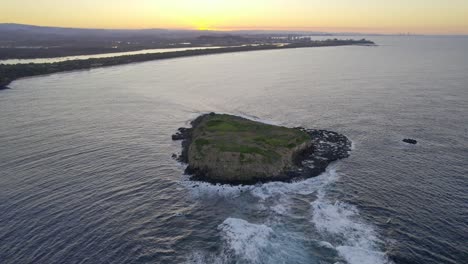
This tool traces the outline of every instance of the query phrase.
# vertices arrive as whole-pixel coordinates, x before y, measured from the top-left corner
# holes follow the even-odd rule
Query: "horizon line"
[[[156,30],[172,30],[189,31],[212,32],[225,32],[248,31],[256,31],[273,32],[278,31],[295,33],[295,32],[322,34],[338,34],[342,35],[349,34],[369,35],[392,36],[468,36],[468,33],[416,33],[409,31],[403,32],[385,33],[374,31],[367,32],[363,31],[323,31],[327,28],[303,27],[241,27],[211,28],[203,29],[179,27],[153,27],[131,28],[125,28],[85,27],[63,26],[48,25],[30,24],[14,22],[0,22],[0,25],[10,25],[27,26],[47,28],[77,29],[92,30],[110,30],[133,31]],[[353,29],[351,26],[349,29]]]

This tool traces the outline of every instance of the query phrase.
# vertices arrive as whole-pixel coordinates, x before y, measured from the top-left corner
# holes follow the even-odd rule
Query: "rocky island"
[[[194,180],[225,184],[255,184],[260,182],[281,181],[290,181],[294,179],[312,177],[324,172],[329,163],[336,160],[348,157],[351,149],[351,142],[344,136],[335,132],[320,130],[300,128],[290,128],[267,124],[232,115],[211,113],[200,116],[191,122],[192,128],[179,128],[178,132],[172,136],[172,140],[182,140],[182,153],[177,157],[179,161],[188,164],[186,171]]]

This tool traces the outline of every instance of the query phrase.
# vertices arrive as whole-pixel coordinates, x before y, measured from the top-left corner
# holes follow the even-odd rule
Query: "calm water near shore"
[[[145,54],[164,53],[171,52],[192,50],[209,49],[216,49],[222,47],[210,46],[205,47],[196,47],[176,48],[154,49],[148,49],[135,51],[121,52],[109,53],[97,54],[85,55],[69,56],[50,58],[23,59],[12,59],[0,60],[0,64],[4,64],[8,65],[15,64],[44,63],[53,63],[66,61],[73,60],[81,60],[103,58],[107,58],[120,56],[131,55]]]
[[[468,235],[468,37],[366,37],[378,43],[377,47],[334,47],[276,50],[191,57],[56,74],[19,80],[0,93],[0,263],[353,263],[464,263],[468,258],[466,243]],[[201,113],[213,111],[241,115],[276,124],[328,129],[347,135],[354,143],[350,158],[336,162],[323,175],[296,183],[274,183],[244,187],[216,186],[189,181],[183,174],[184,166],[171,159],[171,154],[180,151],[180,142],[171,142],[171,134]],[[418,145],[406,145],[401,140],[406,137],[417,139]]]

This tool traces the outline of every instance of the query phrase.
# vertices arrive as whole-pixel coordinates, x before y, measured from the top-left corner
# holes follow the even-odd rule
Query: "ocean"
[[[360,263],[466,263],[468,259],[468,114],[468,37],[392,36],[368,36],[379,45],[374,47],[354,46],[273,50],[200,56],[140,63],[22,79],[12,83],[11,88],[0,92],[0,263]],[[181,151],[180,142],[171,141],[171,135],[199,115],[208,112],[230,113],[280,125],[332,130],[344,134],[353,141],[353,149],[349,158],[335,162],[320,176],[292,183],[272,183],[249,186],[223,186],[191,181],[184,173],[184,166],[170,156]],[[419,144],[411,145],[401,142],[405,138],[415,138]]]

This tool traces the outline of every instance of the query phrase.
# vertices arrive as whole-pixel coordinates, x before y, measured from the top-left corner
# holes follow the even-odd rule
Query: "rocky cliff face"
[[[270,163],[263,155],[256,153],[226,152],[218,152],[215,150],[208,150],[203,159],[197,159],[197,152],[192,145],[189,151],[189,166],[188,171],[197,176],[198,179],[205,180],[212,182],[227,183],[252,183],[279,180],[284,180],[287,178],[282,172],[296,168],[294,157],[299,156],[299,154],[312,146],[311,142],[306,142],[292,149],[284,150],[277,159]]]

